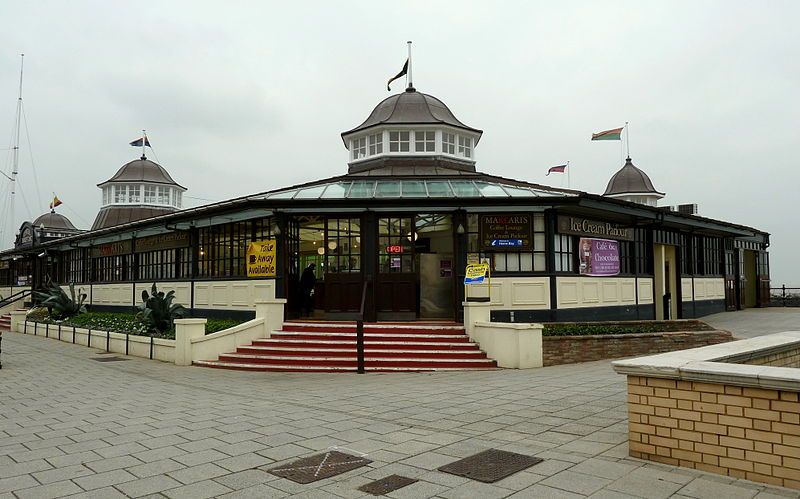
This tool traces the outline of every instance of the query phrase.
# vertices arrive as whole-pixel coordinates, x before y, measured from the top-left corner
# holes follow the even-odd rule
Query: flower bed
[[[31,317],[31,319],[41,323],[60,324],[64,326],[106,331],[118,332],[141,336],[150,336],[145,325],[137,321],[134,314],[116,313],[99,313],[91,312],[82,314],[60,321],[45,317]],[[243,322],[239,320],[223,319],[208,319],[206,326],[206,335],[233,327]],[[157,337],[171,339],[175,338],[174,328]]]

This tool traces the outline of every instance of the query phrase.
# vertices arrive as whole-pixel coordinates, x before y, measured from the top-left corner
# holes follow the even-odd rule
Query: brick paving
[[[91,360],[99,351],[43,338],[5,332],[3,339],[3,368],[0,372],[0,499],[36,497],[261,497],[371,497],[357,488],[396,473],[419,481],[389,494],[390,498],[562,497],[623,498],[630,497],[755,498],[800,497],[796,491],[628,458],[625,379],[612,371],[607,361],[524,370],[430,373],[366,374],[255,373],[183,367],[133,357],[127,362],[102,363]],[[544,462],[490,485],[436,471],[439,467],[491,447],[544,458]],[[353,471],[305,485],[274,476],[266,470],[336,447],[343,452],[366,454],[372,463]]]

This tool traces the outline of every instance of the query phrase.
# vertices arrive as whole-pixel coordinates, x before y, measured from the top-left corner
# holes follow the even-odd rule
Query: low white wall
[[[255,297],[275,298],[275,281],[271,279],[260,279],[258,280],[209,281],[199,281],[194,283],[195,294],[194,307],[205,309],[252,310],[255,305]],[[90,296],[87,304],[110,306],[129,306],[133,307],[141,303],[142,291],[151,291],[153,282],[141,282],[139,283],[118,283],[92,284],[90,293],[88,284],[76,285],[76,292],[80,287]],[[191,304],[191,289],[192,283],[188,281],[166,281],[156,283],[158,290],[166,292],[175,290],[175,302],[189,308]]]
[[[283,322],[285,299],[258,299],[256,303],[256,318],[252,320],[229,329],[206,335],[205,330],[206,319],[179,319],[175,321],[176,329],[176,349],[175,364],[180,365],[191,365],[193,361],[202,360],[217,360],[220,354],[234,352],[239,346],[252,343],[254,339],[269,338],[273,330],[277,330]]]
[[[496,361],[499,367],[520,369],[542,367],[543,363],[542,334],[543,326],[539,324],[517,323],[491,323],[489,319],[492,304],[488,303],[464,302],[464,323],[466,332],[472,341],[476,342],[489,358]]]
[[[689,302],[694,301],[694,296],[692,282],[692,278],[683,277],[681,280],[681,298],[682,302]]]
[[[127,355],[145,358],[150,358],[151,338],[146,336],[127,335],[119,333],[64,326],[31,322],[24,322],[24,315],[21,320],[12,323],[12,331],[20,333],[45,337],[96,349],[126,355],[126,341],[127,343]],[[153,338],[153,359],[171,363],[175,361],[175,340]]]
[[[636,289],[637,283],[639,288],[638,303],[643,304],[652,303],[652,278],[616,277],[598,277],[565,276],[556,278],[558,309],[583,308],[629,305],[635,305],[637,301]]]
[[[4,315],[14,310],[22,309],[25,301],[31,300],[30,294],[26,297],[18,300],[3,307],[0,307],[0,315]],[[22,287],[17,286],[13,287],[5,286],[0,288],[0,300],[8,298],[14,294],[23,291],[29,290],[30,286]]]
[[[549,277],[504,277],[496,278],[492,277],[491,282],[491,295],[489,291],[489,279],[483,284],[474,284],[468,286],[469,297],[485,297],[490,296],[492,305],[505,310],[510,309],[523,309],[527,310],[538,309],[550,309]]]

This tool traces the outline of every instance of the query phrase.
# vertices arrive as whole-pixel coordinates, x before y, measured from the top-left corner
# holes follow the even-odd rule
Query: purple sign
[[[619,274],[620,269],[619,250],[619,242],[614,240],[586,238],[581,238],[579,242],[579,274],[590,276],[609,276]]]

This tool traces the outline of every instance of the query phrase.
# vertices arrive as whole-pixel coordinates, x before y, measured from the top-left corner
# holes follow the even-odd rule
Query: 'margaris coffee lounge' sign
[[[619,240],[634,241],[634,229],[625,227],[613,223],[591,220],[579,217],[565,216],[558,216],[558,232],[562,234],[568,234],[581,236],[600,237]]]
[[[479,216],[479,225],[481,245],[484,250],[532,250],[532,214],[487,214]]]

